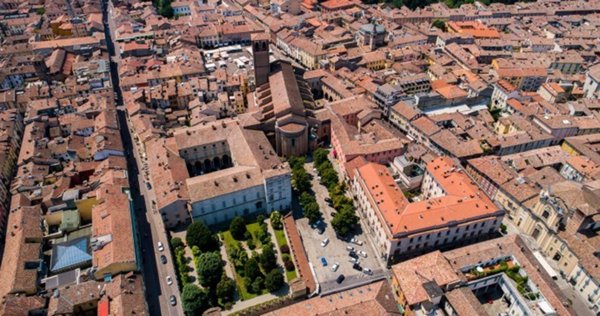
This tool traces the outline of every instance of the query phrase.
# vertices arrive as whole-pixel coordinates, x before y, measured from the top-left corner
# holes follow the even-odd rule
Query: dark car
[[[358,259],[358,256],[354,250],[353,250],[349,252],[349,256],[353,258]]]
[[[342,273],[341,275],[338,276],[336,280],[337,283],[340,284],[344,281],[345,277]]]
[[[335,210],[334,212],[333,210],[330,214],[330,216],[334,217],[336,214]]]
[[[361,266],[357,263],[353,264],[353,269],[360,271],[361,271],[363,270]]]
[[[151,184],[148,182],[146,182],[146,186],[147,190],[151,190],[152,188]]]
[[[166,264],[167,263],[167,259],[165,255],[161,255],[160,259],[162,264]]]
[[[169,299],[171,306],[175,306],[176,304],[176,298],[173,294],[171,297],[170,295],[170,301]]]

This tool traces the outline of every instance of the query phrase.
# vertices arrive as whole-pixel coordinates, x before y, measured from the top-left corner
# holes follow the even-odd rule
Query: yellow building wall
[[[571,155],[575,155],[575,156],[580,154],[577,150],[572,147],[565,141],[561,146],[561,149],[567,153]]]
[[[62,216],[63,212],[62,211],[58,211],[58,212],[47,213],[45,216],[45,220],[46,222],[49,226],[53,226],[60,225],[62,221]]]
[[[98,203],[97,199],[94,197],[92,198],[85,199],[83,200],[79,200],[75,202],[80,214],[82,220],[85,221],[91,221],[92,217],[92,207]]]

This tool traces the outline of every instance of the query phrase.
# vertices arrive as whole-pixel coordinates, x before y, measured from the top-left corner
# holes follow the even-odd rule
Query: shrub
[[[217,284],[216,289],[216,296],[224,302],[229,302],[233,301],[236,288],[236,286],[235,281],[230,278],[223,276],[220,282]]]
[[[259,276],[252,282],[251,287],[251,289],[253,293],[260,293],[264,287],[264,281],[263,277]]]
[[[265,245],[262,248],[262,252],[260,256],[259,257],[260,264],[262,267],[264,271],[269,271],[273,269],[277,266],[277,259],[274,251],[272,247],[273,246]]]
[[[253,239],[249,239],[247,242],[247,245],[250,250],[254,250],[256,247],[256,246]]]
[[[282,254],[288,254],[290,253],[290,249],[288,245],[284,245],[280,247],[280,250]]]
[[[282,254],[282,260],[285,264],[286,261],[290,261],[291,259],[289,254]]]
[[[265,220],[265,216],[262,214],[261,214],[257,216],[257,222],[262,224]]]
[[[180,237],[175,237],[171,239],[171,245],[173,249],[176,249],[180,247],[184,247],[184,244]]]
[[[284,265],[287,271],[293,271],[295,269],[294,262],[293,264],[292,260],[288,260],[290,261],[286,261],[285,260]]]
[[[246,231],[243,235],[243,239],[246,240],[252,239],[252,234],[248,231]]]
[[[271,224],[274,229],[279,230],[283,228],[281,212],[280,214],[278,211],[275,211],[271,213],[270,218]]]

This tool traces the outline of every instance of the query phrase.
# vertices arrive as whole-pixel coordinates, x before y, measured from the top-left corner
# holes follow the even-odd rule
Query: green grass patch
[[[284,231],[282,230],[274,230],[277,243],[279,248],[280,248],[284,245],[287,245],[287,242]]]
[[[235,278],[236,284],[238,288],[238,292],[240,296],[243,301],[246,300],[251,299],[259,295],[257,294],[251,293],[247,291],[245,283],[243,278],[236,272],[235,274]]]
[[[227,252],[229,253],[230,250],[239,246],[239,242],[235,240],[229,231],[226,231],[221,234],[221,235],[225,244]]]
[[[247,230],[251,233],[253,241],[257,247],[261,247],[262,245],[261,241],[256,237],[259,235],[257,235],[260,230],[261,230],[260,225],[259,223],[251,223],[253,224],[249,224],[246,226]]]
[[[293,280],[297,277],[297,273],[296,270],[291,271],[287,271],[286,269],[286,275],[287,281],[288,283]]]

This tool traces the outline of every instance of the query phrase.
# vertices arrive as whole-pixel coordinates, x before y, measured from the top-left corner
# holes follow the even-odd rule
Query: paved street
[[[136,210],[136,218],[141,250],[142,248],[142,272],[144,279],[147,305],[151,315],[183,315],[180,297],[176,282],[169,286],[166,281],[166,276],[170,275],[176,281],[175,273],[166,235],[162,221],[158,215],[147,211],[151,209],[151,197],[147,191],[139,171],[138,166],[142,165],[136,148],[132,142],[125,111],[122,108],[123,102],[117,70],[118,65],[115,59],[115,47],[111,33],[112,21],[108,20],[109,1],[105,0],[102,3],[103,19],[107,46],[110,57],[110,68],[113,87],[116,94],[117,106],[121,107],[118,112],[118,116],[122,141],[126,150],[127,164],[129,175],[131,194]],[[159,240],[165,245],[165,251],[158,253],[156,244]],[[173,295],[177,298],[177,306],[171,306],[168,299]],[[160,263],[160,255],[165,255],[167,259],[167,264]]]
[[[357,286],[363,283],[368,283],[386,276],[386,271],[383,270],[375,256],[373,251],[365,236],[361,233],[355,237],[364,242],[362,246],[355,245],[344,241],[337,238],[335,232],[330,224],[333,218],[330,213],[334,211],[333,207],[328,206],[324,199],[328,196],[327,188],[319,183],[316,172],[312,169],[312,162],[305,165],[307,171],[313,176],[312,185],[315,192],[315,197],[323,214],[323,220],[326,226],[325,230],[323,234],[319,234],[317,230],[310,227],[306,218],[301,218],[296,221],[299,231],[303,238],[304,245],[309,259],[312,263],[321,289],[321,294],[337,291],[338,289]],[[357,251],[361,250],[367,252],[367,258],[359,257],[361,267],[372,269],[371,275],[353,269],[346,247],[354,247]],[[340,284],[336,284],[336,278],[342,274],[345,276],[345,280]],[[321,243],[324,238],[329,238],[329,243],[326,247],[322,247]],[[340,264],[338,270],[333,272],[331,268],[336,262]],[[325,257],[327,261],[327,266],[323,266],[321,262],[321,257]]]

